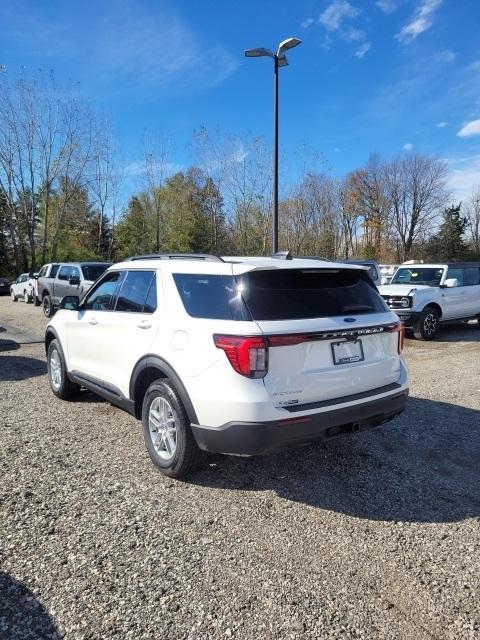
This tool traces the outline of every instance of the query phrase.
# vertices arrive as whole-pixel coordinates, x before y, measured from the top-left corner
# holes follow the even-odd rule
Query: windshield
[[[82,270],[85,280],[94,281],[98,279],[111,264],[110,262],[105,264],[90,264],[86,265],[86,264],[82,265]]]
[[[390,284],[399,284],[439,286],[443,273],[444,269],[435,267],[401,267],[396,272]]]

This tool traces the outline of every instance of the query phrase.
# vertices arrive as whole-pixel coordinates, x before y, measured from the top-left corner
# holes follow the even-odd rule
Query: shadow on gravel
[[[62,637],[48,612],[27,587],[7,574],[0,571],[0,638],[7,640],[17,640],[23,638],[27,638],[31,640],[55,640]]]
[[[0,381],[15,381],[24,380],[46,374],[47,372],[47,366],[45,361],[36,358],[23,356],[0,356]]]
[[[203,486],[232,490],[273,491],[284,499],[365,519],[410,522],[451,522],[480,516],[480,411],[440,402],[411,397],[407,410],[393,422],[368,432],[299,448],[286,450],[267,456],[254,458],[212,457],[211,466],[190,477],[187,481]]]
[[[16,350],[20,348],[20,344],[13,340],[7,339],[1,339],[0,337],[0,352],[5,351],[11,351]]]

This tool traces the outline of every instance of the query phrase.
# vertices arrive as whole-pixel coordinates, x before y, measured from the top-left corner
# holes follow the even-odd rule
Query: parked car
[[[381,278],[378,264],[375,260],[361,259],[348,259],[344,260],[339,260],[336,262],[341,262],[345,264],[351,264],[364,266],[368,267],[368,274],[373,282],[378,286],[381,284]]]
[[[45,338],[49,380],[53,393],[61,399],[72,398],[83,386],[142,419],[145,444],[153,463],[165,474],[177,478],[198,467],[206,451],[238,455],[256,455],[279,447],[360,431],[383,424],[403,412],[408,396],[408,371],[402,356],[403,326],[378,293],[364,268],[315,260],[200,256],[157,255],[134,258],[110,267],[83,298],[65,296],[60,310],[47,326]]]
[[[453,321],[475,319],[480,322],[480,263],[473,262],[458,263],[402,265],[398,268],[390,284],[379,288],[380,293],[390,307],[413,333],[416,338],[424,340],[434,339],[441,324]]]
[[[34,297],[34,277],[27,273],[23,273],[12,283],[10,287],[10,292],[11,298],[15,303],[18,299],[22,299],[25,303],[29,303],[33,301]]]
[[[399,265],[397,264],[379,264],[380,283],[381,285],[390,284],[391,281]]]
[[[80,263],[56,263],[45,265],[40,272],[37,284],[36,300],[40,300],[45,316],[50,317],[54,314],[64,296],[75,296],[79,299],[86,293],[93,283],[112,263],[106,262],[82,262]],[[45,269],[44,275],[41,273]]]
[[[0,295],[8,295],[10,291],[11,281],[4,277],[0,277]]]

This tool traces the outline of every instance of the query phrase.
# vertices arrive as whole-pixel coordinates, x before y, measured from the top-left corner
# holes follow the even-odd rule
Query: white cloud
[[[407,143],[403,145],[403,149],[407,151],[409,151],[413,150],[413,144],[411,143]]]
[[[371,46],[372,45],[368,42],[364,42],[360,47],[359,46],[355,52],[355,56],[360,59],[362,59],[366,53],[370,50]]]
[[[442,121],[437,124],[438,129],[439,128],[443,128],[447,127],[449,123],[444,121]]]
[[[473,136],[480,135],[480,119],[476,119],[469,122],[464,125],[457,134],[458,137],[468,137]]]
[[[453,61],[456,57],[456,53],[450,50],[446,49],[438,53],[435,57],[435,61],[438,62],[442,63],[443,62],[448,63]]]
[[[474,188],[480,187],[480,155],[455,159],[447,159],[447,163],[450,168],[448,179],[448,186],[452,191],[455,200],[467,202],[471,195]]]
[[[361,30],[353,28],[354,27],[349,27],[348,29],[342,30],[340,34],[342,38],[348,42],[361,42],[365,40],[365,32]]]
[[[353,19],[359,14],[359,10],[354,7],[346,0],[334,0],[319,17],[319,22],[329,31],[335,31],[340,28],[342,21],[346,19]]]
[[[473,62],[467,66],[467,69],[473,71],[480,71],[480,60],[478,60]]]
[[[439,8],[443,1],[444,0],[421,0],[414,13],[410,21],[402,27],[401,31],[395,36],[402,44],[407,44],[429,28],[432,24],[435,11]]]
[[[305,29],[309,28],[313,23],[314,22],[313,18],[307,18],[301,23],[301,27]]]
[[[386,14],[388,15],[394,12],[398,8],[398,4],[397,0],[377,0],[376,4],[378,8]]]

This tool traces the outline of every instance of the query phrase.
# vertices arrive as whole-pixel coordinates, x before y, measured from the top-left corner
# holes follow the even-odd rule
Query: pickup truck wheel
[[[80,386],[70,381],[67,375],[66,366],[63,354],[56,339],[53,339],[49,345],[47,357],[47,362],[48,376],[51,388],[54,394],[61,399],[65,400],[70,398],[79,392]]]
[[[142,417],[145,445],[152,461],[160,470],[164,474],[170,477],[179,478],[197,469],[206,457],[205,453],[199,449],[190,428],[190,421],[174,386],[167,380],[157,380],[148,387],[144,399],[142,409]]]
[[[17,302],[17,297],[14,293],[12,289],[10,292],[11,298],[13,302]]]
[[[431,307],[426,307],[420,315],[417,321],[413,327],[413,332],[416,339],[425,340],[433,340],[437,335],[439,323],[439,315],[435,309]]]
[[[43,299],[42,302],[42,306],[44,315],[48,318],[52,317],[54,314],[54,309],[50,296],[46,295]]]

